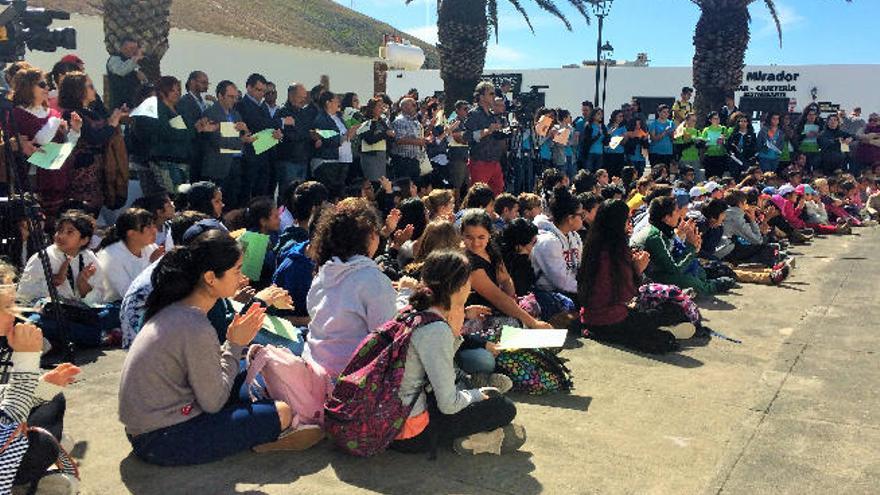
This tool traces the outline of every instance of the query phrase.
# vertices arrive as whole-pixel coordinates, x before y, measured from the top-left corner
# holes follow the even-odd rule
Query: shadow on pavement
[[[138,459],[131,453],[121,461],[119,469],[122,481],[130,493],[137,495],[147,495],[180,493],[207,494],[234,493],[263,494],[262,491],[250,489],[238,491],[236,485],[292,484],[301,477],[313,474],[325,468],[334,452],[317,447],[305,452],[288,452],[256,455],[252,453],[239,454],[214,463],[194,466],[172,467],[152,466]]]
[[[567,409],[577,411],[586,412],[591,404],[592,397],[561,393],[552,393],[554,394],[541,395],[509,394],[515,403],[521,403],[545,406],[546,407]]]
[[[500,456],[490,455],[460,456],[447,449],[439,448],[437,460],[429,461],[426,454],[403,454],[390,451],[369,459],[359,459],[338,454],[333,456],[330,463],[340,481],[364,489],[390,495],[409,495],[422,493],[431,495],[501,493],[515,493],[525,495],[536,495],[542,492],[542,485],[531,474],[535,467],[529,451]],[[528,440],[524,447],[528,449]]]

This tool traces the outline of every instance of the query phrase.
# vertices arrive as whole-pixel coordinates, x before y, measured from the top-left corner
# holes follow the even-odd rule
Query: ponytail
[[[205,273],[212,272],[218,277],[222,277],[227,271],[233,268],[241,257],[241,251],[237,242],[226,232],[215,229],[203,233],[186,246],[179,246],[164,256],[154,270],[151,277],[153,289],[147,299],[145,321],[147,321],[166,307],[183,299],[196,290]]]
[[[415,311],[424,311],[432,307],[438,307],[448,310],[451,305],[451,297],[467,283],[471,271],[470,264],[467,257],[459,251],[453,250],[442,250],[431,253],[424,262],[421,271],[421,280],[408,301]]]

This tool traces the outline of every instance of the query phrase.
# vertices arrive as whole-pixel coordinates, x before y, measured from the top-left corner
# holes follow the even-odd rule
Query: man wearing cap
[[[720,184],[714,181],[708,181],[703,187],[707,195],[709,195],[709,199],[722,199],[724,195],[724,192]]]

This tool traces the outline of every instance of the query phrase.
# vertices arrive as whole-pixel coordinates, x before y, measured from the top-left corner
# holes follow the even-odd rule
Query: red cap
[[[81,58],[74,54],[68,54],[61,58],[60,62],[65,63],[70,63],[78,65],[84,65],[84,63]]]

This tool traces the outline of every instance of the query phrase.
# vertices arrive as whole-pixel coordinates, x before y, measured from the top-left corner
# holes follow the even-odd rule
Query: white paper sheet
[[[549,348],[558,347],[562,347],[565,343],[568,331],[565,329],[526,329],[504,326],[498,348],[507,350],[514,349]]]

